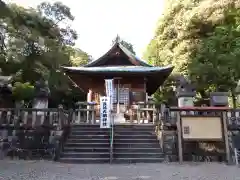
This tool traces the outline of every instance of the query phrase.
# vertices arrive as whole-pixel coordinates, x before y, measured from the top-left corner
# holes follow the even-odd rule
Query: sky
[[[77,31],[79,37],[76,43],[76,46],[91,55],[95,59],[106,53],[112,45],[112,40],[118,35],[124,40],[134,45],[134,49],[139,57],[143,57],[142,56],[155,31],[157,21],[162,13],[164,0],[57,0],[71,8],[71,12],[76,17],[72,24],[73,29]],[[44,0],[6,0],[6,2],[15,3],[25,7],[35,7]],[[55,0],[49,0],[49,2],[55,2]]]

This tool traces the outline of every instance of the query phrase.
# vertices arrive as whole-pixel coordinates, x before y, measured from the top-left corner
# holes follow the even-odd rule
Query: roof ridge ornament
[[[119,44],[121,41],[121,39],[119,35],[117,34],[116,38],[113,40],[113,44]]]

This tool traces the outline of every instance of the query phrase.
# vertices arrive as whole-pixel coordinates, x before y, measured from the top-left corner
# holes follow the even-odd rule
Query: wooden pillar
[[[92,107],[88,105],[87,106],[87,113],[86,117],[87,119],[87,123],[91,123],[92,121],[90,118],[90,112]],[[89,91],[87,95],[87,103],[93,102],[92,101],[92,94],[93,94],[91,89],[89,89]]]
[[[149,101],[148,100],[147,87],[146,86],[147,80],[144,76],[144,86],[145,98],[145,102]]]
[[[152,105],[153,110],[152,113],[153,113],[152,116],[153,120],[153,124],[157,125],[156,124],[157,120],[157,114],[158,114],[155,104]]]
[[[153,107],[149,107],[149,106],[148,102],[149,104],[148,97],[147,89],[146,85],[147,81],[146,77],[144,77],[144,85],[145,99],[146,107],[143,107],[148,109],[151,108]],[[151,115],[149,114],[151,114],[149,110],[148,110],[144,112],[144,116],[146,117],[148,123],[149,123]],[[152,118],[154,118],[154,111],[152,111],[152,116],[153,114]],[[152,119],[152,122],[154,122],[154,119]],[[143,123],[145,123],[144,120],[143,118]]]

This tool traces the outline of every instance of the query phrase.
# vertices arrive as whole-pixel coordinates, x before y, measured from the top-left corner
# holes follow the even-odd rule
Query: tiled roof
[[[140,66],[107,66],[103,67],[63,67],[63,69],[67,71],[78,72],[76,71],[83,72],[134,72],[138,73],[137,72],[141,73],[146,72],[157,72],[168,69],[172,69],[174,67],[169,66],[163,67],[156,67],[150,66],[152,67]]]
[[[125,55],[129,58],[129,62],[130,61],[134,64],[132,65],[137,65],[151,67],[153,66],[145,62],[139,58],[126,48],[119,42],[115,42],[115,43],[107,53],[106,53],[102,56],[96,60],[91,62],[84,66],[87,67],[93,67],[98,65],[96,64],[98,64],[106,59],[111,52],[112,52],[118,47],[122,50]]]

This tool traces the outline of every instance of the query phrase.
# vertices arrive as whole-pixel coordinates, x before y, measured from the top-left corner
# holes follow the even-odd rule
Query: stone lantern
[[[178,77],[176,93],[178,100],[178,106],[181,107],[193,107],[194,105],[194,98],[196,94],[196,93],[192,85],[182,76],[181,76],[179,77]]]

